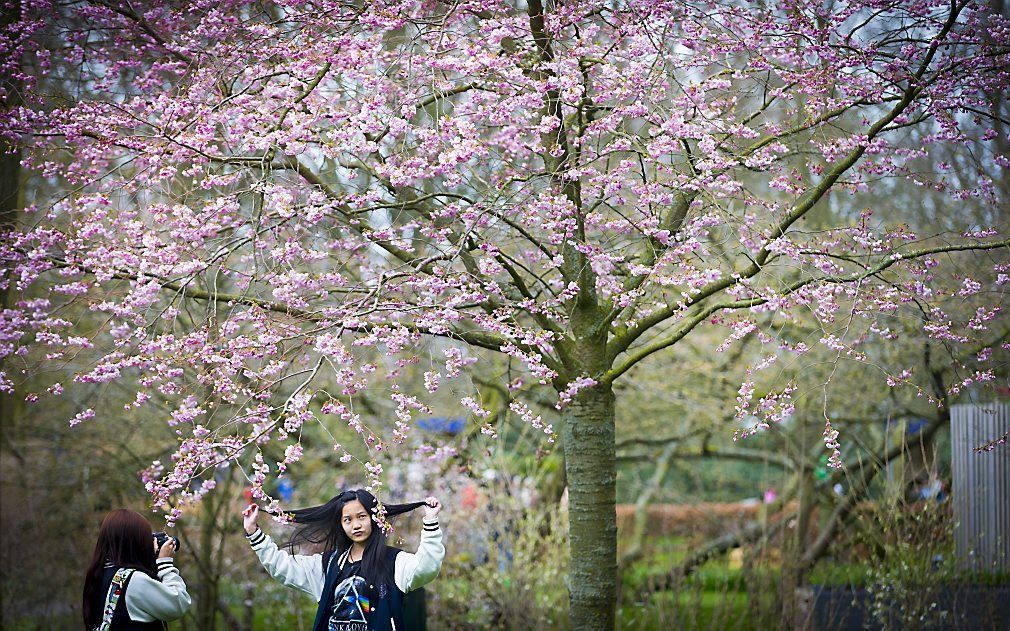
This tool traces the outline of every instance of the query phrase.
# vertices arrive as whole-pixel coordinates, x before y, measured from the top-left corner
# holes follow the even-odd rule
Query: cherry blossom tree
[[[1010,162],[993,147],[1010,69],[1010,24],[975,0],[898,0],[711,2],[648,0],[555,2],[350,0],[30,1],[6,4],[21,13],[3,33],[6,87],[0,135],[20,152],[28,175],[61,193],[30,201],[3,242],[4,288],[11,297],[0,322],[5,392],[45,363],[70,362],[84,348],[102,356],[73,377],[83,383],[131,380],[138,416],[154,395],[175,400],[169,419],[180,439],[173,457],[143,473],[155,504],[177,511],[213,488],[212,467],[229,460],[243,464],[257,497],[278,507],[262,486],[301,458],[301,427],[345,424],[359,434],[371,457],[362,462],[373,485],[381,485],[384,458],[409,436],[413,417],[428,410],[424,395],[400,385],[400,371],[434,348],[424,380],[427,393],[448,387],[481,352],[503,353],[524,367],[510,409],[553,441],[555,432],[518,393],[532,380],[556,390],[570,499],[570,615],[575,629],[613,628],[616,572],[614,389],[632,367],[703,329],[726,328],[718,352],[751,335],[769,351],[754,371],[809,348],[777,336],[776,324],[809,314],[820,323],[864,322],[885,341],[893,332],[875,322],[907,307],[923,310],[923,332],[947,345],[971,344],[988,336],[1010,273],[995,181]],[[925,186],[948,195],[935,230],[917,232],[893,220],[894,208],[857,206],[859,191]],[[792,384],[756,398],[749,378],[733,402],[745,436],[791,414]],[[353,402],[362,391],[384,392],[397,407],[389,428],[365,421]],[[459,400],[492,439],[495,430],[481,401],[472,392]],[[844,333],[825,333],[818,342],[841,356],[861,360]],[[971,276],[943,271],[961,256],[985,262],[985,273]],[[930,159],[934,147],[954,148],[971,158],[954,165]],[[839,465],[837,433],[826,414],[824,440],[833,465]],[[84,308],[102,324],[81,331],[72,316]],[[280,463],[263,458],[267,442],[285,446]],[[84,409],[69,423],[96,422],[102,410]],[[54,383],[28,401],[59,395],[68,384]],[[887,377],[897,385],[913,379],[898,367]],[[335,439],[333,447],[348,462],[352,454]],[[974,381],[996,379],[981,366]],[[982,208],[962,219],[958,208]]]

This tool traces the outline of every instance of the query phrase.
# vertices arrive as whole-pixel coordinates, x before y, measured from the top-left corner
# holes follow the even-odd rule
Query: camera
[[[159,552],[166,542],[170,539],[174,542],[176,551],[178,551],[180,546],[178,538],[171,536],[164,532],[161,531],[153,533],[153,537],[157,544],[158,551]]]

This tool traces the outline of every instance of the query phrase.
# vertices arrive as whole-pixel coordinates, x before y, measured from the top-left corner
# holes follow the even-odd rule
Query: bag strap
[[[102,623],[97,627],[97,631],[109,631],[117,604],[124,591],[126,583],[132,575],[135,570],[128,568],[120,568],[116,572],[112,580],[106,599]]]

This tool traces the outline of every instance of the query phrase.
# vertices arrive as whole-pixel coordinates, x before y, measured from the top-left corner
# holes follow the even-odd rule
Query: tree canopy
[[[362,463],[375,486],[381,484],[384,455],[406,439],[431,394],[455,380],[481,349],[505,354],[524,369],[509,386],[513,414],[563,445],[571,499],[572,621],[577,628],[606,628],[614,618],[614,384],[637,364],[706,329],[725,327],[717,353],[751,335],[768,351],[754,372],[811,348],[781,333],[783,325],[808,317],[823,331],[813,342],[855,361],[867,359],[839,322],[866,322],[865,334],[890,340],[889,318],[912,310],[924,335],[949,346],[988,344],[1010,272],[998,181],[1007,165],[1003,95],[1010,77],[1010,25],[983,3],[966,0],[717,3],[681,1],[471,2],[224,1],[26,2],[3,38],[4,71],[19,81],[18,100],[7,91],[0,135],[24,153],[27,171],[60,192],[31,202],[2,246],[8,299],[0,322],[5,390],[41,365],[71,361],[82,348],[99,351],[100,359],[76,372],[74,382],[131,381],[138,415],[153,398],[169,398],[179,440],[171,464],[148,469],[144,481],[160,507],[195,501],[215,485],[208,473],[222,461],[240,460],[259,499],[268,478],[297,464],[305,424],[349,426],[368,449]],[[792,383],[755,397],[755,379],[747,375],[735,395],[742,436],[787,418],[794,410]],[[860,192],[918,186],[945,194],[916,230],[882,196],[872,207],[858,204]],[[530,380],[554,388],[563,427],[547,425],[518,392]],[[365,426],[354,399],[382,391],[397,407],[389,427]],[[482,402],[471,391],[456,398],[488,435],[496,433]],[[424,389],[411,391],[398,380],[406,366],[424,362]],[[825,414],[824,442],[833,466],[840,466],[838,434]],[[969,381],[994,380],[984,345]],[[82,332],[70,314],[83,307],[99,323]],[[273,441],[285,446],[281,462],[265,461],[262,446]],[[898,365],[881,376],[897,385],[914,378]],[[60,395],[66,384],[54,383],[29,399]],[[70,420],[71,426],[100,416],[89,407]],[[957,271],[958,257],[972,259],[972,275]],[[958,160],[935,160],[939,149],[957,153]]]

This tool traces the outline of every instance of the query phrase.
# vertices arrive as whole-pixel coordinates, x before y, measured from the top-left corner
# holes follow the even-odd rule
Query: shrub
[[[427,610],[430,627],[440,629],[487,628],[513,629],[532,628],[568,629],[568,591],[565,582],[568,562],[567,525],[562,515],[555,511],[498,505],[494,510],[482,511],[464,522],[454,521],[455,540],[474,542],[470,547],[449,555],[443,566],[443,574],[430,589]]]

